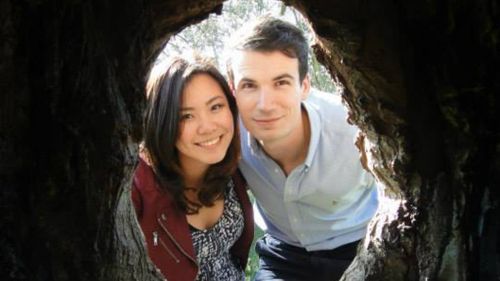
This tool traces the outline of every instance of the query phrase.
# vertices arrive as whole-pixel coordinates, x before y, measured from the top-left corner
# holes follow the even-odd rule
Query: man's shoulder
[[[345,116],[347,113],[346,109],[342,103],[340,95],[336,93],[331,93],[320,91],[316,89],[311,89],[309,96],[305,102],[312,106],[312,107],[316,109],[321,116],[330,116],[334,115],[339,116]]]
[[[313,88],[311,88],[310,93],[308,99],[309,100],[313,103],[325,103],[328,105],[336,105],[340,106],[342,105],[341,98],[339,94],[335,92],[329,93],[331,92],[326,92]]]
[[[311,92],[305,103],[316,112],[318,116],[321,121],[322,130],[331,130],[336,131],[340,130],[342,131],[347,129],[350,130],[351,125],[348,124],[347,119],[348,115],[347,108],[343,104],[340,95],[336,93],[323,92],[315,89],[310,91]]]

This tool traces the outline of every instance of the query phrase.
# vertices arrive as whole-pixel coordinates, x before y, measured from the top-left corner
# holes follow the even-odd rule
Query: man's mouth
[[[254,118],[254,121],[259,124],[270,124],[279,120],[280,118],[281,117],[277,117],[273,118]]]

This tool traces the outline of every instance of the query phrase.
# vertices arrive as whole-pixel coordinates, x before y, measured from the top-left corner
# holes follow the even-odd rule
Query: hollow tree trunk
[[[382,192],[380,210],[370,225],[368,238],[359,252],[358,256],[344,276],[344,280],[496,280],[500,279],[499,264],[499,225],[498,220],[500,196],[497,190],[500,152],[498,129],[499,58],[498,49],[499,29],[498,20],[499,10],[497,1],[472,1],[427,1],[416,3],[408,1],[287,1],[297,6],[310,19],[319,39],[314,51],[345,87],[343,98],[351,112],[350,120],[362,129],[370,141],[367,148],[372,159],[370,166],[377,178],[386,185]]]
[[[130,176],[136,164],[137,143],[140,139],[144,78],[154,58],[170,35],[220,9],[220,1],[147,1],[58,1],[52,0],[26,1],[0,0],[0,205],[2,212],[0,246],[0,279],[5,280],[160,280],[148,260],[129,200]],[[320,59],[345,87],[343,96],[353,121],[368,135],[372,171],[385,185],[380,212],[371,224],[369,236],[344,280],[492,280],[498,272],[498,202],[499,145],[496,113],[498,109],[498,6],[497,1],[385,1],[285,1],[299,9],[310,19],[319,39],[316,51]]]
[[[155,54],[170,35],[186,24],[203,18],[192,19],[194,13],[207,15],[215,4],[195,5],[186,1],[181,5],[166,1],[31,1],[11,1],[1,0],[0,5],[0,71],[2,88],[0,94],[0,178],[2,215],[0,248],[1,262],[1,280],[161,280],[161,275],[156,273],[148,258],[129,198],[131,176],[137,160],[137,144],[141,137],[141,121],[144,102],[144,80]],[[157,16],[161,11],[163,18]]]

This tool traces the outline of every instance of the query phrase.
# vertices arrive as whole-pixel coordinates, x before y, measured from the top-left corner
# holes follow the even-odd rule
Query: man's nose
[[[274,103],[272,95],[267,89],[263,88],[260,92],[259,94],[259,98],[258,102],[257,107],[259,110],[267,111],[272,109]]]

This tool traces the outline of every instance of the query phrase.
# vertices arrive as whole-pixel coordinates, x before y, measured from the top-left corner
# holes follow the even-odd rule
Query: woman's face
[[[176,147],[179,152],[179,159],[182,169],[208,169],[208,166],[222,161],[230,144],[234,134],[234,122],[227,98],[218,82],[208,74],[195,74],[186,85],[183,92],[180,114],[181,114],[179,130],[179,136],[176,143]]]

